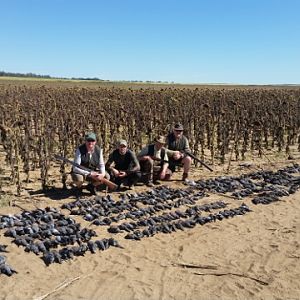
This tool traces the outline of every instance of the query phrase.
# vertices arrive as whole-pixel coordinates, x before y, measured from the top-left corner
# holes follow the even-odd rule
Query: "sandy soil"
[[[94,254],[87,252],[84,257],[78,257],[60,264],[55,263],[47,267],[40,256],[25,252],[23,248],[11,243],[12,239],[4,236],[5,229],[0,230],[0,244],[7,244],[9,253],[4,253],[10,265],[19,272],[10,277],[0,274],[0,299],[217,299],[300,299],[300,190],[298,192],[268,205],[254,205],[249,196],[241,201],[224,196],[213,194],[198,201],[197,204],[210,203],[217,200],[222,200],[228,203],[230,207],[238,207],[243,201],[253,210],[245,215],[210,223],[170,234],[160,234],[137,241],[124,239],[125,233],[112,235],[107,232],[107,226],[94,226],[84,220],[79,216],[73,218],[96,231],[99,238],[114,236],[125,249],[112,247],[105,251],[99,251]],[[13,214],[21,211],[21,207],[27,209],[43,208],[47,206],[59,207],[64,203],[74,201],[76,197],[69,191],[63,192],[56,176],[54,182],[55,189],[46,194],[40,191],[39,181],[25,185],[21,197],[14,196],[13,186],[3,186],[6,198],[10,195],[13,206],[1,207],[0,214]],[[239,162],[233,162],[229,174],[242,174],[262,168],[276,170],[293,162],[300,162],[299,153],[293,161],[280,158],[257,159],[249,161],[250,167],[239,166]],[[201,168],[193,168],[191,176],[194,180],[211,178],[226,175],[227,165],[214,167],[214,174]],[[187,188],[178,180],[182,174],[177,172],[172,181],[165,183],[172,187]],[[145,189],[144,185],[136,188],[135,193]],[[113,198],[118,199],[119,194],[113,193]],[[61,212],[68,214],[67,210]]]

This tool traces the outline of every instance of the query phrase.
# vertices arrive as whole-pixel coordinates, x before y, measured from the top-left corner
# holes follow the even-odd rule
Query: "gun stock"
[[[93,170],[80,165],[64,157],[58,155],[54,155],[55,158],[59,160],[61,160],[83,170],[90,172],[93,172]],[[105,178],[102,178],[101,181],[104,184],[111,190],[113,191],[117,189],[117,185],[111,181]]]
[[[116,190],[118,186],[116,184],[109,180],[105,178],[103,178],[102,177],[101,182],[107,186],[111,191],[115,191]]]

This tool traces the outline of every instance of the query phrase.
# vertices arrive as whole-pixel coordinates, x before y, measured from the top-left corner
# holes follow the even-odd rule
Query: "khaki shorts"
[[[72,181],[75,183],[81,182],[82,183],[85,181],[92,182],[93,180],[89,176],[85,176],[80,174],[75,173],[71,173]],[[110,179],[110,175],[106,172],[105,173],[105,178],[109,180]]]
[[[86,181],[86,180],[91,182],[91,178],[89,178],[86,176],[79,174],[75,173],[71,173],[72,181],[75,183],[82,182]]]

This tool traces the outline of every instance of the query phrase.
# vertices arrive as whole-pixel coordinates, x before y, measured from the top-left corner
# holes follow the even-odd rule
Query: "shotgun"
[[[201,160],[191,153],[184,150],[180,152],[182,152],[182,153],[189,156],[198,162],[212,172],[213,172],[213,169],[212,169],[205,163]]]
[[[88,168],[80,165],[79,164],[72,161],[66,158],[59,155],[54,155],[55,158],[59,160],[61,160],[74,166],[86,171],[90,172],[94,172],[94,170]],[[105,178],[102,178],[101,181],[104,184],[111,190],[116,190],[118,186],[116,184],[109,180]]]
[[[150,158],[154,161],[160,161],[162,163],[169,163],[169,160],[165,160],[152,156],[149,155]],[[139,157],[141,158],[138,157],[139,162],[142,162],[146,160],[141,159],[144,157]]]

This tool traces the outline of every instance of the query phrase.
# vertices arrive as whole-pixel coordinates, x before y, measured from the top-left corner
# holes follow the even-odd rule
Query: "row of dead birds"
[[[187,228],[194,228],[197,224],[203,225],[209,223],[214,222],[218,220],[220,221],[224,219],[231,218],[236,216],[243,215],[251,211],[249,207],[246,204],[242,203],[239,207],[227,210],[218,211],[220,212],[214,214],[210,213],[209,215],[205,216],[201,216],[201,212],[196,213],[190,218],[183,220],[181,219],[173,221],[166,222],[162,222],[158,224],[153,224],[147,225],[143,230],[135,229],[139,227],[139,224],[131,222],[130,227],[126,227],[126,231],[132,227],[132,232],[127,234],[124,239],[137,240],[141,240],[142,238],[149,237],[153,236],[158,233],[162,233],[169,234],[177,231],[178,230],[184,230]],[[149,224],[146,221],[145,224]],[[125,230],[125,226],[123,229]]]
[[[300,173],[300,168],[299,164],[294,164],[293,166],[289,166],[275,171],[264,171],[264,170],[242,175],[237,177],[231,176],[223,176],[212,179],[204,180],[200,180],[193,183],[192,187],[193,187],[202,191],[207,191],[221,193],[225,194],[229,193],[237,199],[242,199],[256,194],[259,195],[252,199],[252,203],[257,204],[261,203],[264,204],[268,204],[279,200],[280,197],[293,194],[300,189],[300,177],[293,176],[292,174]]]
[[[182,189],[175,189],[165,186],[161,186],[146,192],[122,195],[119,203],[111,198],[103,197],[96,197],[87,203],[79,199],[71,203],[68,207],[70,213],[74,212],[74,208],[77,207],[83,212],[84,219],[91,221],[95,225],[111,225],[111,223],[117,223],[121,220],[128,219],[134,220],[130,222],[124,222],[116,226],[110,226],[107,230],[111,233],[116,233],[129,232],[125,238],[130,239],[140,239],[145,236],[152,236],[158,232],[170,233],[179,229],[184,231],[184,228],[193,228],[197,223],[202,225],[209,222],[244,214],[250,210],[246,204],[242,204],[239,208],[223,210],[215,214],[210,214],[207,216],[200,216],[201,211],[209,212],[214,209],[218,209],[225,208],[228,204],[222,201],[218,201],[201,205],[196,205],[196,201],[208,195],[202,191],[196,191],[192,188]],[[105,204],[100,207],[104,211],[103,218],[94,219],[94,216],[98,217],[96,212],[93,216],[92,213],[103,203]],[[172,208],[177,208],[183,205],[190,205],[185,211],[176,210],[171,212]],[[171,211],[159,215],[159,213],[167,210]],[[138,204],[147,205],[139,208]],[[140,227],[146,227],[141,232]],[[116,206],[121,209],[115,210]],[[113,215],[116,212],[120,213]],[[121,210],[122,204],[124,205]]]
[[[134,221],[147,216],[151,217],[137,222],[125,222],[117,226],[112,226],[107,230],[112,233],[116,233],[125,231],[129,232],[137,229],[137,226],[155,226],[159,223],[163,223],[173,221],[182,217],[189,218],[188,214],[179,211],[166,213],[156,217],[157,213],[184,205],[194,205],[197,200],[206,196],[205,191],[230,192],[239,199],[256,193],[259,195],[252,199],[252,203],[257,204],[261,203],[266,204],[279,200],[280,197],[287,196],[295,191],[299,188],[300,180],[289,174],[300,172],[300,166],[295,164],[294,166],[281,169],[275,172],[271,171],[260,171],[243,175],[239,177],[224,176],[204,181],[199,181],[191,186],[187,189],[174,189],[164,186],[159,187],[143,193],[126,194],[121,196],[120,201],[116,201],[105,197],[98,197],[92,202],[87,203],[79,199],[71,204],[70,212],[77,214],[73,207],[78,206],[84,219],[88,221],[92,221],[94,225],[110,225],[115,222],[129,218]],[[139,202],[149,205],[145,207],[138,207]],[[278,184],[284,184],[290,188],[288,190]],[[102,213],[98,213],[97,209],[100,204]],[[176,226],[183,228],[180,221]],[[219,214],[217,218],[222,219],[222,214]],[[196,194],[195,189],[202,190]],[[241,188],[241,192],[236,190]]]
[[[138,221],[134,222],[124,222],[119,225],[112,225],[108,228],[108,232],[113,233],[118,233],[126,231],[129,232],[135,230],[140,227],[149,226],[156,226],[163,223],[168,223],[175,220],[183,219],[187,219],[197,215],[201,214],[201,211],[209,212],[212,210],[218,209],[225,208],[228,204],[222,201],[218,201],[214,202],[200,205],[194,205],[189,207],[184,211],[178,210],[167,212],[169,213],[164,213],[160,215],[155,215],[148,213],[149,217],[140,219],[137,217]]]
[[[182,198],[176,199],[169,201],[162,202],[157,202],[152,205],[145,206],[141,207],[137,207],[129,211],[118,214],[113,216],[109,216],[104,218],[100,218],[93,220],[92,224],[99,226],[100,225],[109,225],[112,223],[116,223],[122,220],[127,219],[136,220],[146,216],[151,216],[156,215],[160,212],[171,210],[174,208],[178,208],[182,206],[192,206],[196,204],[196,201],[204,197],[206,195],[202,192],[197,192],[196,194]],[[210,204],[205,205],[209,210]],[[84,216],[85,220],[88,220],[86,215]]]
[[[69,210],[71,215],[82,215],[84,220],[92,222],[96,225],[108,225],[112,222],[117,222],[120,220],[129,218],[133,219],[149,214],[154,214],[160,211],[179,207],[185,205],[192,205],[196,203],[196,201],[207,195],[203,192],[199,191],[195,192],[196,191],[190,188],[182,189],[175,189],[165,186],[161,186],[146,192],[122,195],[118,201],[116,201],[110,197],[101,197],[97,196],[92,200],[78,199],[75,201],[67,204],[63,204],[61,208]]]
[[[11,276],[15,273],[17,273],[17,271],[15,270],[7,263],[6,258],[4,255],[0,255],[0,274],[5,274],[3,275]],[[8,252],[6,248],[7,248],[7,245],[4,245],[0,244],[0,252]]]
[[[198,200],[205,196],[209,196],[205,192],[215,192],[224,194],[231,192],[233,197],[240,199],[257,194],[258,196],[251,200],[255,205],[260,203],[267,204],[276,201],[281,197],[294,193],[300,188],[300,180],[290,174],[300,172],[300,167],[297,163],[292,166],[288,166],[275,172],[271,171],[260,171],[235,177],[231,176],[222,176],[214,179],[202,180],[197,181],[192,185],[185,189],[175,189],[165,186],[160,186],[146,192],[129,194],[122,194],[117,201],[113,199],[111,195],[103,197],[97,196],[92,199],[80,199],[62,206],[63,209],[68,209],[71,215],[81,215],[87,221],[93,222],[96,225],[109,225],[114,222],[129,218],[133,220],[149,214],[152,215],[158,212],[175,208],[185,205],[193,205]],[[149,205],[146,207],[142,207],[138,204]]]
[[[87,243],[83,243],[79,245],[70,247],[65,247],[61,249],[57,250],[44,251],[42,259],[48,267],[50,264],[57,263],[61,264],[64,261],[72,259],[76,256],[84,256],[87,251],[89,251],[94,254],[99,250],[103,251],[107,249],[112,246],[114,247],[123,248],[118,241],[112,238],[104,238],[104,239],[92,241],[92,240],[88,241]]]
[[[258,195],[251,200],[253,204],[269,204],[273,202],[279,201],[281,197],[286,196],[293,194],[300,189],[300,177],[296,177],[289,175],[291,174],[300,173],[300,167],[297,163],[296,165],[286,167],[275,172],[270,171],[266,172],[258,172],[250,175],[251,178],[258,180],[262,180],[268,184]]]
[[[42,254],[42,258],[48,266],[52,261],[55,256],[54,262],[60,262],[63,260],[70,259],[75,256],[79,256],[84,254],[88,250],[94,253],[92,245],[97,245],[100,250],[107,250],[110,246],[121,247],[117,241],[113,239],[104,239],[93,242],[90,240],[97,235],[95,231],[91,229],[83,228],[71,218],[66,216],[54,208],[47,207],[46,209],[38,209],[31,211],[23,211],[22,213],[14,215],[5,215],[0,217],[2,228],[7,228],[3,235],[14,239],[11,241],[18,246],[22,246],[26,252],[31,252],[37,255]],[[67,246],[74,245],[71,247]]]

